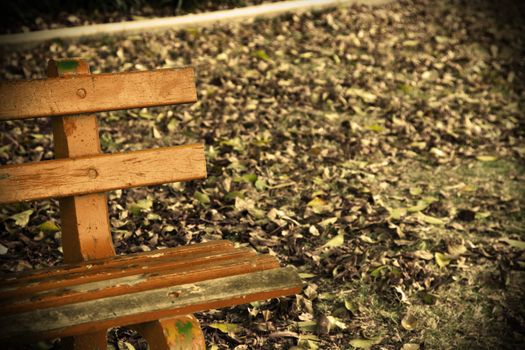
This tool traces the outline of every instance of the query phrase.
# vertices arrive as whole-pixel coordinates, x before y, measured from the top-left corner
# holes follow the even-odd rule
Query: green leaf
[[[297,322],[297,325],[300,330],[308,332],[312,332],[316,330],[317,326],[317,322],[315,321],[300,321],[302,322]]]
[[[151,199],[147,198],[148,199],[143,199],[129,205],[128,209],[132,214],[133,215],[138,215],[143,211],[147,211],[151,209],[153,205],[153,201]]]
[[[399,219],[407,214],[407,209],[405,208],[390,208],[388,209],[389,213],[389,217],[392,219],[399,220]]]
[[[220,142],[220,145],[223,145],[231,147],[235,150],[239,152],[240,152],[244,151],[244,147],[243,143],[241,139],[237,137],[237,138],[230,139],[228,140],[224,140]]]
[[[353,339],[349,342],[352,347],[360,349],[365,349],[365,350],[369,349],[373,346],[380,343],[382,339],[382,337],[374,337],[376,338],[368,339]]]
[[[206,194],[202,192],[196,191],[194,195],[195,198],[202,204],[208,204],[211,202],[209,196]]]
[[[436,252],[434,256],[437,264],[440,268],[443,268],[450,264],[451,260],[452,260],[451,257],[445,254],[438,252]]]
[[[426,223],[434,225],[443,225],[446,223],[442,219],[426,215],[420,212],[419,212],[417,216],[420,220]]]
[[[424,198],[418,201],[416,205],[408,208],[407,209],[408,212],[417,212],[421,211],[425,209],[431,204],[437,201],[438,201],[438,199],[434,197],[428,196],[429,197],[424,197]]]
[[[354,314],[356,314],[358,310],[357,311],[357,307],[350,299],[346,298],[344,300],[344,304],[346,309]]]
[[[26,227],[29,221],[30,217],[33,212],[34,211],[30,209],[13,215],[8,218],[15,220],[15,224],[21,227]]]
[[[231,323],[213,323],[209,325],[211,327],[219,330],[224,333],[234,333],[240,329],[239,325]]]
[[[264,191],[268,186],[265,180],[263,179],[257,178],[257,179],[254,184],[256,189],[259,191]]]
[[[255,181],[256,183],[258,177],[257,176],[256,174],[246,174],[242,176],[243,181],[247,182],[248,183],[255,184]]]
[[[232,192],[228,192],[224,197],[224,200],[228,202],[230,202],[235,201],[235,200],[237,197],[244,198],[244,196],[242,192],[238,191],[230,191]]]
[[[53,221],[49,220],[39,225],[39,229],[45,233],[51,233],[59,231],[60,229]]]
[[[265,61],[269,61],[271,60],[270,58],[264,50],[257,50],[252,54],[255,56]]]
[[[390,268],[387,266],[380,266],[373,270],[370,274],[371,277],[376,278],[381,276],[381,272],[384,270]]]
[[[422,193],[422,189],[420,187],[416,186],[415,187],[411,187],[409,190],[410,194],[413,196],[417,196],[421,194]]]
[[[340,233],[331,239],[326,243],[322,246],[323,248],[328,247],[330,248],[342,246],[344,242],[344,234]]]

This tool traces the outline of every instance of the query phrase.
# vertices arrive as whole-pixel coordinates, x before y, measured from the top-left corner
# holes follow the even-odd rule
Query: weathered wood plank
[[[218,263],[226,261],[237,261],[244,258],[250,257],[252,260],[256,258],[255,252],[249,248],[239,248],[226,251],[204,252],[198,252],[191,255],[183,256],[171,255],[154,257],[149,260],[143,260],[140,264],[134,261],[127,265],[119,265],[93,271],[89,269],[65,275],[46,276],[18,285],[5,286],[0,289],[0,310],[3,304],[13,302],[28,295],[33,296],[40,292],[47,292],[54,289],[72,288],[77,285],[143,274],[151,274],[155,273],[160,274],[170,272],[178,269],[182,269],[197,266],[208,264],[211,262]]]
[[[3,300],[0,304],[0,314],[5,315],[47,308],[54,308],[69,304],[115,296],[128,294],[171,286],[199,282],[216,278],[242,274],[269,269],[278,268],[279,264],[275,257],[264,255],[259,256],[247,256],[221,261],[210,260],[200,264],[182,266],[156,271],[146,271],[142,273],[99,281],[79,284],[63,288],[59,287],[29,295],[17,296]]]
[[[169,316],[182,315],[194,312],[246,303],[257,300],[263,300],[275,297],[300,293],[302,282],[293,268],[279,268],[197,282],[123,295],[76,303],[48,309],[41,309],[13,315],[0,315],[0,342],[9,344],[22,340],[26,341],[61,336],[68,336],[93,332],[115,326],[146,322]]]
[[[41,199],[53,197],[61,197],[102,192],[125,188],[161,184],[169,182],[193,180],[206,177],[206,167],[203,144],[192,144],[183,146],[153,149],[131,152],[46,161],[16,165],[9,165],[0,167],[0,203],[7,203]]]
[[[193,68],[186,68],[166,69],[121,73],[92,75],[86,76],[76,75],[59,78],[50,78],[41,80],[0,82],[0,120],[7,120],[89,113],[114,110],[196,102],[196,92]]]
[[[230,241],[224,240],[217,240],[172,248],[152,250],[154,251],[136,253],[128,255],[122,255],[114,257],[92,260],[88,262],[74,263],[66,265],[62,265],[46,268],[15,273],[0,274],[0,279],[3,283],[0,287],[0,291],[6,290],[15,285],[22,285],[36,283],[41,280],[48,278],[63,278],[66,276],[74,276],[92,274],[111,269],[122,269],[144,265],[149,261],[158,260],[165,260],[173,258],[185,259],[197,255],[205,254],[212,255],[229,252],[235,249]]]

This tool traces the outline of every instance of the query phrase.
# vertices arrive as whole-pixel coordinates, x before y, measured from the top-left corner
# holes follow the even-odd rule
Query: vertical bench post
[[[110,228],[106,193],[101,193],[92,194],[61,198],[59,201],[62,232],[62,246],[65,263],[69,263],[113,256],[115,255]],[[98,125],[96,114],[86,115],[58,117],[52,118],[53,134],[56,158],[68,158],[92,155],[101,153]],[[87,75],[91,73],[87,61],[77,59],[59,60],[49,60],[47,68],[47,74],[49,78],[53,78],[74,75]],[[84,350],[93,349],[103,350],[107,349],[107,331],[62,339],[62,349]],[[79,99],[90,98],[86,94],[86,90],[81,88],[76,91],[70,91]]]
[[[110,229],[106,194],[102,193],[92,194],[59,199],[62,231],[62,242],[64,261],[68,263],[107,257],[115,255]],[[55,158],[71,158],[101,153],[98,129],[97,117],[93,114],[87,115],[58,117],[52,118],[55,153]],[[48,77],[61,77],[73,75],[87,75],[91,73],[87,62],[79,59],[71,59],[60,61],[49,60],[47,71]],[[90,98],[86,94],[86,90],[80,88],[70,93],[79,99]]]

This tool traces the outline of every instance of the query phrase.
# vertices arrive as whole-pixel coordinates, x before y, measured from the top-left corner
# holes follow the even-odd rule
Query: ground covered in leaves
[[[525,323],[525,214],[524,159],[525,155],[524,76],[525,54],[520,9],[491,7],[480,1],[398,1],[378,8],[359,6],[262,20],[247,24],[125,37],[111,37],[69,44],[55,42],[24,51],[3,51],[1,77],[8,79],[43,77],[46,58],[80,56],[90,60],[94,73],[192,65],[196,66],[199,101],[195,105],[100,114],[102,147],[106,153],[203,141],[207,146],[208,180],[109,193],[114,242],[120,254],[223,238],[277,255],[282,263],[296,266],[306,284],[302,295],[200,314],[210,349],[512,349],[523,347]],[[60,227],[55,200],[0,207],[0,261],[3,270],[22,270],[60,263]],[[1,123],[1,163],[17,163],[54,158],[48,119]]]

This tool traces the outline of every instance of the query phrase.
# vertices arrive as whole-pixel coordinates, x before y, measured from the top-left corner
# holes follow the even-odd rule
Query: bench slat
[[[16,165],[9,165],[0,167],[0,204],[16,202],[103,192],[119,189],[141,186],[155,185],[171,182],[206,178],[206,166],[203,145],[198,144],[189,145],[154,149],[123,153],[97,155],[85,157],[63,159]]]
[[[232,242],[224,240],[211,241],[165,249],[161,249],[145,252],[134,253],[130,255],[124,255],[69,264],[65,265],[61,265],[35,270],[31,270],[14,273],[10,273],[0,274],[0,279],[2,283],[1,291],[10,286],[15,285],[24,285],[29,283],[33,283],[45,278],[57,278],[68,275],[94,273],[105,270],[109,268],[128,267],[131,265],[140,265],[152,259],[167,259],[174,256],[180,257],[184,257],[205,252],[213,253],[230,251],[235,249]]]
[[[184,268],[206,264],[210,261],[220,262],[247,257],[255,258],[255,252],[249,248],[239,248],[226,251],[206,252],[195,253],[190,256],[179,256],[173,255],[154,257],[148,260],[144,260],[140,263],[133,261],[128,265],[122,265],[109,267],[103,270],[93,271],[88,270],[59,276],[44,277],[20,285],[16,285],[0,288],[0,310],[4,303],[9,303],[8,298],[20,298],[29,294],[33,295],[38,292],[59,288],[69,288],[76,285],[118,278],[140,274],[162,273],[166,271],[180,268]]]
[[[0,83],[0,120],[9,120],[39,117],[57,116],[146,107],[166,105],[195,102],[197,97],[194,79],[194,70],[190,67],[181,68],[94,75],[84,76],[80,75],[29,81],[9,81]]]
[[[297,294],[301,290],[302,282],[293,268],[279,268],[245,274],[225,277],[129,294],[81,302],[48,309],[41,309],[23,313],[0,317],[0,342],[9,344],[23,339],[24,341],[90,333],[116,326],[122,326],[156,320],[160,318],[242,304],[280,296]]]
[[[153,273],[147,272],[100,281],[74,285],[66,288],[55,288],[45,291],[21,297],[17,296],[3,301],[0,307],[0,314],[5,315],[47,308],[54,308],[69,304],[109,297],[116,296],[171,286],[202,281],[217,278],[264,270],[279,267],[276,258],[268,255],[254,256],[249,257],[238,257],[227,260],[209,260],[205,264],[191,265],[167,269]]]

